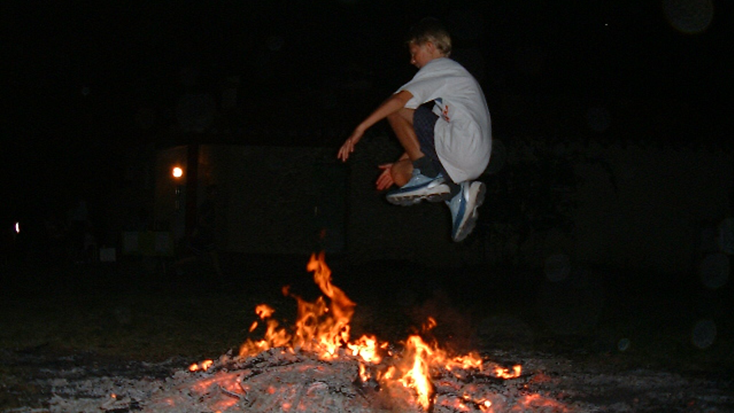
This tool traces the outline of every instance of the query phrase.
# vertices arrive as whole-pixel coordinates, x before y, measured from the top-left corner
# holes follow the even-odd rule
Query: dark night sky
[[[332,135],[311,133],[303,144],[339,145],[350,128],[380,101],[414,73],[401,42],[409,25],[427,14],[445,19],[455,37],[456,59],[465,63],[482,82],[489,102],[496,135],[509,136],[526,127],[527,119],[510,116],[501,104],[505,95],[553,106],[556,98],[591,106],[609,106],[630,99],[661,114],[676,118],[683,111],[692,120],[675,136],[658,136],[659,140],[721,139],[729,133],[722,123],[731,114],[732,56],[731,4],[714,0],[713,19],[704,32],[686,35],[668,22],[666,12],[686,11],[686,4],[706,4],[705,0],[638,1],[634,0],[565,1],[555,2],[536,0],[499,1],[287,0],[263,1],[130,1],[118,2],[50,2],[44,6],[7,4],[2,6],[4,86],[2,104],[3,162],[7,199],[37,199],[40,193],[65,185],[101,185],[97,180],[114,173],[116,152],[146,142],[167,141],[160,137],[177,124],[176,104],[184,93],[207,94],[219,101],[228,77],[239,77],[238,108],[228,114],[220,129],[263,131],[277,127],[311,131],[336,130]],[[256,136],[236,132],[231,141],[258,143]],[[185,87],[181,73],[196,73],[196,81]],[[698,21],[684,12],[677,22]],[[629,131],[616,130],[618,137]]]

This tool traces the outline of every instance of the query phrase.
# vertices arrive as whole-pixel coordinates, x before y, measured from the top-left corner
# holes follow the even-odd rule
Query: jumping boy
[[[388,189],[395,183],[399,188],[388,193],[386,197],[390,203],[406,206],[415,204],[424,199],[433,202],[446,201],[452,216],[452,239],[458,242],[466,238],[474,228],[478,217],[477,210],[484,200],[485,188],[483,182],[473,181],[482,174],[489,162],[492,145],[490,116],[485,98],[478,82],[463,66],[449,58],[451,51],[451,37],[438,20],[428,18],[421,21],[411,29],[408,44],[412,64],[419,69],[413,78],[385,101],[370,115],[360,123],[339,150],[337,158],[346,161],[367,129],[383,119],[387,119],[405,152],[396,162],[378,166],[382,171],[376,182],[378,190]]]

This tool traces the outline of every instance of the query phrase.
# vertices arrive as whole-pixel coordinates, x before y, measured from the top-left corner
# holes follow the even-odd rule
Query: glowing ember
[[[495,370],[497,377],[505,379],[511,379],[515,378],[520,377],[522,369],[521,365],[514,365],[512,371],[506,368],[497,367]]]
[[[205,371],[209,369],[213,363],[213,361],[211,360],[204,360],[203,362],[197,363],[192,364],[189,368],[189,371],[193,372],[198,371]]]

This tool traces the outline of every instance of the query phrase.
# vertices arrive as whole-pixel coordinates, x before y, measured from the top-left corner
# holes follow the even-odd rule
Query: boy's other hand
[[[352,152],[354,152],[354,148],[358,141],[362,138],[363,134],[360,130],[355,130],[349,138],[345,142],[339,150],[338,154],[338,158],[344,162],[348,159]]]
[[[389,188],[394,185],[394,181],[392,175],[392,169],[393,163],[389,163],[387,164],[378,165],[378,168],[382,169],[382,172],[378,178],[376,184],[377,190],[384,190]]]

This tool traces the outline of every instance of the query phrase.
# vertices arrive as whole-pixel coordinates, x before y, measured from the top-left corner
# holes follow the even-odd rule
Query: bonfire
[[[156,411],[171,410],[193,398],[208,405],[212,412],[385,412],[389,411],[410,412],[479,412],[524,411],[523,407],[546,406],[552,411],[567,411],[561,404],[536,394],[518,395],[510,399],[497,390],[506,381],[525,380],[521,365],[503,366],[484,359],[476,352],[456,355],[444,350],[435,341],[425,338],[436,323],[433,318],[428,318],[417,334],[409,335],[405,341],[395,344],[383,341],[372,335],[364,335],[355,340],[350,338],[350,322],[356,306],[341,289],[332,284],[331,272],[322,254],[312,256],[307,266],[323,295],[313,302],[307,301],[284,288],[283,293],[294,298],[298,305],[297,318],[293,326],[281,326],[273,317],[276,310],[264,303],[254,308],[258,318],[250,327],[250,333],[264,328],[263,338],[246,340],[236,353],[231,352],[215,360],[205,360],[191,365],[188,372],[197,378],[191,383],[159,397],[146,407]]]
[[[55,360],[52,367],[45,364],[39,373],[42,377],[27,382],[52,394],[45,408],[19,408],[11,412],[114,412],[199,413],[248,412],[347,412],[354,413],[421,412],[444,413],[468,412],[581,413],[647,411],[668,411],[715,412],[734,411],[730,377],[685,377],[677,373],[637,368],[627,371],[604,372],[598,363],[584,367],[571,360],[551,354],[509,352],[497,349],[461,354],[445,350],[434,337],[435,320],[429,317],[404,340],[388,343],[372,335],[364,335],[354,340],[350,338],[350,324],[356,305],[343,291],[332,284],[331,273],[321,254],[312,256],[308,266],[323,295],[312,302],[300,298],[287,288],[282,291],[298,302],[298,312],[294,322],[282,326],[274,319],[275,309],[265,304],[256,305],[256,317],[250,328],[250,339],[215,360],[203,360],[185,368],[175,358],[157,365],[144,362],[128,364],[124,372],[109,374],[108,366],[86,365],[83,358]],[[6,357],[7,362],[37,364],[34,355],[17,352]],[[505,360],[499,364],[489,358]]]

